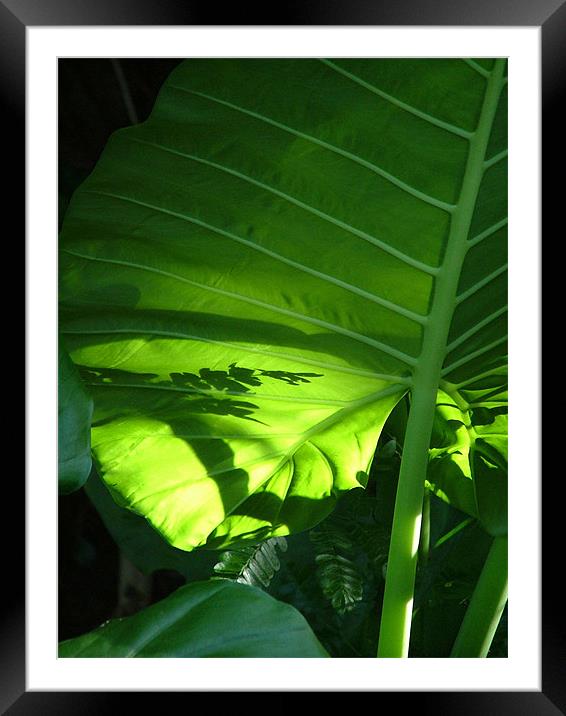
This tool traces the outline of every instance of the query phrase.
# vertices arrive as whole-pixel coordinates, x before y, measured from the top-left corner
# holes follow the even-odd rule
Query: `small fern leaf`
[[[272,544],[280,550],[280,552],[286,552],[288,547],[286,539],[283,537],[274,537],[266,541]]]
[[[353,544],[343,525],[335,521],[330,521],[311,531],[310,536],[315,552],[315,559],[319,584],[325,597],[329,600],[335,610],[341,615],[355,608],[363,597],[363,577],[353,560]]]
[[[320,555],[316,557],[320,585],[325,596],[339,614],[343,614],[355,608],[356,604],[363,599],[363,580],[356,567],[349,559],[336,555]]]
[[[280,563],[276,550],[283,552],[287,550],[287,544],[284,538],[274,537],[255,545],[242,547],[223,552],[219,562],[213,567],[218,579],[231,579],[238,582],[267,589],[276,573],[280,568]]]

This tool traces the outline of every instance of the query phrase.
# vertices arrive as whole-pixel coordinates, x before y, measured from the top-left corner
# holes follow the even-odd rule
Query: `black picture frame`
[[[26,26],[144,25],[277,25],[298,26],[302,25],[537,26],[542,30],[542,75],[544,216],[547,225],[559,226],[561,182],[553,182],[552,176],[561,176],[560,167],[566,157],[556,149],[563,145],[562,115],[556,110],[566,81],[566,2],[562,0],[537,0],[536,4],[521,0],[398,0],[386,3],[379,0],[294,0],[275,8],[232,5],[226,8],[190,0],[0,0],[0,92],[4,143],[10,180],[5,186],[5,207],[25,218],[25,94]],[[552,587],[556,566],[553,545],[561,543],[561,521],[557,511],[564,489],[558,473],[551,487],[543,494],[542,690],[538,692],[377,692],[377,706],[383,708],[392,697],[397,708],[417,706],[421,712],[464,716],[468,714],[519,714],[543,716],[566,713],[565,665],[566,649],[562,632],[562,589]],[[17,523],[19,540],[12,536],[4,551],[4,576],[9,575],[9,589],[3,590],[4,601],[0,629],[0,709],[13,715],[27,714],[106,714],[123,705],[134,708],[134,693],[26,692],[25,651],[24,519]],[[16,487],[9,504],[22,506],[20,514],[23,518],[23,479],[16,480],[14,474],[8,482]],[[156,698],[163,700],[164,693],[142,693],[146,708]]]

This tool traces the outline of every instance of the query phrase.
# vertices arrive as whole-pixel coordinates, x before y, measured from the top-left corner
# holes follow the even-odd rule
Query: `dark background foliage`
[[[59,226],[62,221],[69,201],[74,191],[93,169],[110,135],[116,130],[132,124],[132,120],[143,121],[148,117],[163,82],[180,60],[172,59],[98,59],[59,59],[58,92]],[[94,628],[111,616],[116,606],[119,571],[119,551],[84,491],[59,498],[59,634],[61,639],[71,638]],[[184,580],[173,575],[165,575],[154,580],[155,599],[161,598]]]

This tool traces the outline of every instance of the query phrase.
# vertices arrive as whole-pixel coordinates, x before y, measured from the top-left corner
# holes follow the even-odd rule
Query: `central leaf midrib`
[[[432,381],[437,387],[442,363],[445,357],[449,330],[458,300],[457,292],[465,257],[469,246],[467,240],[484,171],[483,165],[502,84],[503,68],[503,60],[497,60],[487,86],[483,105],[477,129],[470,141],[469,154],[459,199],[452,217],[446,249],[440,269],[435,281],[434,294],[429,315],[429,320],[423,332],[423,346],[418,365],[415,370],[415,388],[419,382],[418,377],[423,382]]]
[[[452,318],[457,304],[457,291],[464,262],[469,245],[467,241],[484,171],[484,162],[501,89],[505,60],[497,60],[488,81],[477,129],[472,137],[459,199],[453,214],[445,253],[435,284],[429,319],[423,331],[422,352],[413,371],[413,385],[394,515],[378,652],[379,657],[406,657],[408,653],[411,621],[410,616],[413,599],[424,485],[436,401]]]

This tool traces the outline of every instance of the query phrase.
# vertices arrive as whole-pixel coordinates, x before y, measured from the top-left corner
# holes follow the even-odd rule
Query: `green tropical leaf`
[[[78,371],[60,341],[58,348],[58,479],[60,492],[66,494],[77,490],[87,481],[91,468],[90,426],[93,410],[93,402],[83,385]]]
[[[340,493],[365,484],[379,434],[388,414],[409,389],[413,395],[425,454],[429,431],[422,414],[434,403],[440,377],[457,387],[506,363],[506,92],[503,60],[481,69],[464,60],[264,60],[185,60],[167,80],[149,120],[112,136],[95,171],[75,194],[66,215],[61,238],[61,292],[65,335],[95,399],[92,447],[100,473],[118,503],[146,517],[175,547],[188,550],[201,545],[218,547],[283,535],[313,526],[330,513]],[[420,460],[421,446],[405,449]]]
[[[111,620],[90,633],[59,643],[59,657],[88,657],[107,658],[130,657],[242,657],[262,657],[317,658],[328,656],[303,617],[295,608],[277,601],[258,588],[223,580],[200,582],[184,586],[165,599],[130,617]]]

